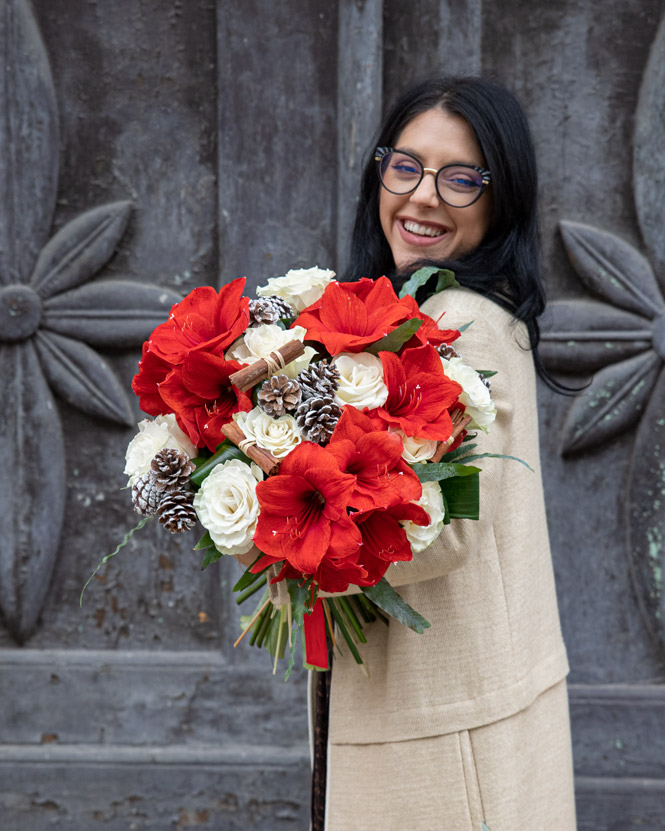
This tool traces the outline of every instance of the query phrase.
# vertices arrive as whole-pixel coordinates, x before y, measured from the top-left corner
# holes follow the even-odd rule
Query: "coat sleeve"
[[[478,430],[476,452],[520,455],[515,445],[515,430],[511,380],[518,373],[532,370],[531,353],[520,346],[516,339],[524,329],[513,325],[511,316],[488,300],[465,290],[448,289],[431,299],[422,309],[437,320],[445,308],[447,310],[439,324],[441,328],[457,328],[472,320],[472,324],[454,344],[464,363],[478,370],[493,370],[497,373],[491,380],[493,401],[497,410],[497,415],[487,434]],[[492,534],[496,515],[501,509],[501,499],[505,465],[516,463],[490,457],[476,463],[480,469],[480,520],[453,519],[428,548],[414,555],[413,560],[392,565],[385,576],[394,587],[440,577],[458,569],[482,547],[485,539]]]

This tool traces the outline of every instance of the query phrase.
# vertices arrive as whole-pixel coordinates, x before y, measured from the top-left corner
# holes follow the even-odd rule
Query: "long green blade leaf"
[[[363,593],[381,609],[399,622],[407,626],[414,631],[420,634],[426,629],[430,627],[430,623],[410,606],[392,587],[386,579],[382,578],[375,586],[362,588]]]
[[[234,592],[242,591],[251,585],[263,575],[269,566],[267,566],[259,572],[254,574],[250,570],[263,555],[260,553],[254,562],[244,573],[233,587]]]
[[[404,322],[390,333],[364,350],[376,356],[382,351],[397,352],[418,330],[424,321],[414,318]]]
[[[518,457],[503,454],[485,453],[463,456],[463,458],[458,461],[465,464],[484,458],[496,458],[516,461],[528,468],[532,472],[534,472],[530,465],[526,462]]]
[[[200,486],[204,480],[217,465],[222,463],[231,459],[237,459],[251,465],[251,460],[236,447],[228,442],[224,442],[214,455],[201,464],[191,476],[190,480],[195,486]]]
[[[448,510],[448,516],[453,519],[479,519],[479,475],[465,477],[457,477],[440,481],[440,486],[444,496]]]

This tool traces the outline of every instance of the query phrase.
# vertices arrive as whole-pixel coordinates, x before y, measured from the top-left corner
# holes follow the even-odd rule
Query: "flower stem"
[[[266,585],[267,579],[267,575],[262,575],[256,582],[240,593],[236,599],[236,603],[239,605]]]
[[[254,616],[250,622],[247,626],[243,631],[234,644],[234,648],[238,646],[241,641],[250,630],[253,624],[268,605],[270,602],[270,598],[268,598],[261,608]]]

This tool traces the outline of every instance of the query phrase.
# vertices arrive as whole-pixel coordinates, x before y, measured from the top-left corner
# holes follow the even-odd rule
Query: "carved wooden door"
[[[592,381],[584,396],[568,400],[541,389],[543,463],[562,620],[571,662],[571,696],[580,829],[662,829],[665,810],[664,647],[663,360],[665,356],[665,5],[659,0],[482,3],[478,0],[339,0],[243,0],[0,0],[0,450],[4,470],[0,483],[0,803],[3,829],[143,830],[306,828],[309,794],[304,677],[282,683],[256,649],[231,647],[239,623],[229,588],[239,571],[228,561],[201,573],[191,534],[178,539],[148,525],[93,580],[79,609],[80,590],[93,568],[134,523],[122,474],[124,450],[140,414],[129,390],[141,342],[174,301],[192,288],[246,274],[253,286],[296,266],[341,267],[364,150],[387,102],[418,79],[441,72],[491,72],[520,95],[531,119],[541,167],[544,255],[553,303],[542,349],[551,367],[573,382]]]

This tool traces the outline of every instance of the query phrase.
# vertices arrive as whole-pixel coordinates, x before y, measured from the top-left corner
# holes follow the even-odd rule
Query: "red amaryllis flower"
[[[336,426],[327,449],[337,460],[341,470],[355,476],[355,486],[348,503],[350,507],[360,510],[387,506],[419,499],[423,491],[418,478],[402,458],[403,444],[398,434],[379,430],[372,420],[353,407],[346,407]]]
[[[178,422],[193,443],[199,446],[206,445],[212,452],[224,439],[223,426],[231,421],[235,412],[252,410],[251,398],[230,384],[229,376],[245,365],[235,361],[227,361],[216,355],[205,352],[191,352],[180,366],[174,368],[158,388],[159,394],[167,406],[167,412],[174,412]]]
[[[300,325],[307,329],[306,339],[322,343],[331,356],[343,352],[359,352],[392,331],[409,317],[410,307],[404,305],[397,297],[387,277],[381,277],[375,281],[365,278],[353,283],[332,283],[327,286],[321,298],[302,312],[293,325]]]
[[[462,392],[462,387],[445,376],[439,355],[432,346],[426,346],[405,350],[400,356],[387,352],[380,353],[384,371],[384,381],[389,391],[388,399],[382,407],[370,411],[371,417],[377,417],[386,423],[400,429],[408,436],[443,441],[451,436],[452,426],[449,410],[456,402]]]
[[[154,330],[149,340],[149,350],[173,366],[180,364],[188,353],[194,350],[202,350],[219,355],[246,330],[249,322],[249,298],[241,296],[245,285],[245,278],[239,278],[225,285],[217,292],[210,286],[197,287],[181,301],[172,307],[168,320]]]
[[[391,563],[399,561],[410,561],[414,555],[400,521],[409,520],[421,526],[429,525],[430,519],[426,511],[418,505],[407,503],[383,509],[377,509],[352,515],[361,533],[362,543],[358,560],[367,573],[366,577],[356,581],[356,585],[371,586],[379,582]]]
[[[314,573],[332,544],[343,549],[336,552],[336,556],[344,556],[357,548],[359,541],[354,524],[347,515],[348,499],[354,487],[354,476],[341,472],[335,458],[323,448],[310,442],[302,442],[283,459],[278,474],[257,485],[257,495],[261,508],[253,542],[267,555],[276,560],[285,560],[301,573],[308,574]],[[336,534],[332,536],[331,525],[336,523]]]
[[[407,295],[400,300],[410,311],[407,318],[415,318],[423,321],[415,335],[406,344],[405,348],[416,348],[420,345],[424,345],[428,343],[434,346],[438,346],[444,343],[449,344],[456,340],[460,335],[459,330],[453,329],[447,330],[439,329],[437,321],[421,312],[414,298],[410,295]]]
[[[139,372],[133,377],[132,388],[135,394],[139,397],[140,407],[143,412],[155,416],[171,412],[160,395],[158,387],[172,369],[171,365],[151,351],[149,341],[144,341],[142,349],[142,356],[139,362]]]

